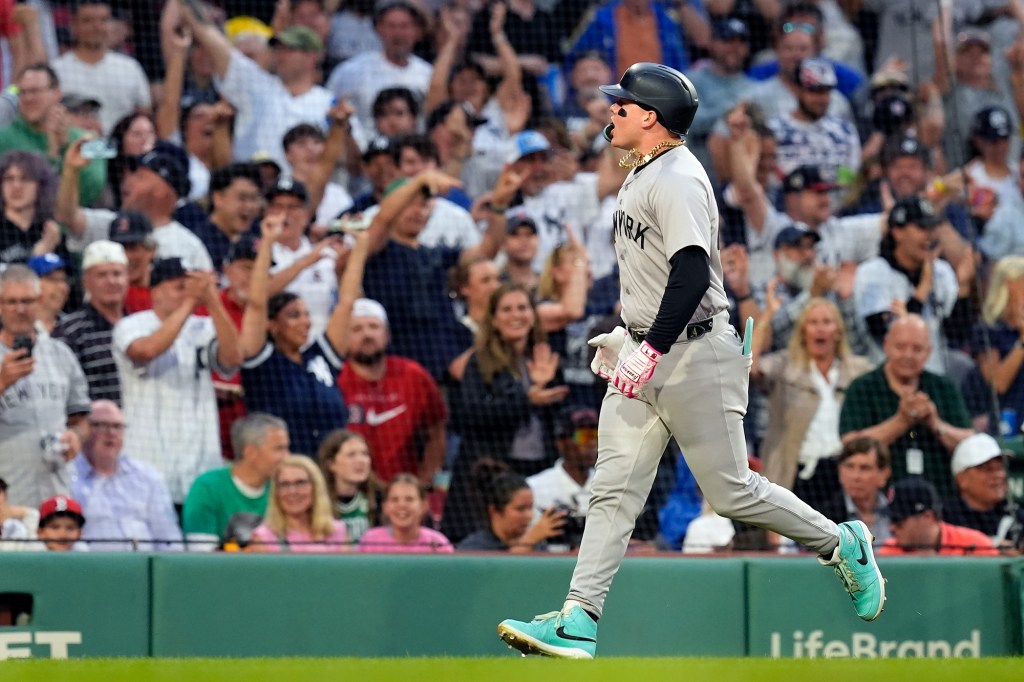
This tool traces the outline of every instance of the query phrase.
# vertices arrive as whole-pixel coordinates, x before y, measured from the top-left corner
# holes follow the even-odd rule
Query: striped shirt
[[[85,303],[82,308],[64,317],[55,327],[52,336],[62,341],[70,347],[81,365],[87,380],[90,400],[108,399],[121,406],[121,387],[117,368],[112,355],[112,344],[113,324],[108,320],[90,303]]]

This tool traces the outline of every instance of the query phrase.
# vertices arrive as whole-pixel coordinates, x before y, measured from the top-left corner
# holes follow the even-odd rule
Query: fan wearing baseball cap
[[[89,395],[92,400],[107,399],[119,404],[121,399],[120,382],[111,351],[113,327],[125,314],[125,301],[128,288],[128,259],[122,244],[108,240],[98,240],[86,247],[82,261],[82,279],[87,298],[81,307],[63,318],[53,332],[53,336],[67,344],[78,359],[89,383]],[[129,221],[129,217],[119,217],[126,225]]]
[[[216,402],[211,369],[230,376],[242,361],[237,331],[218,294],[213,273],[188,270],[179,257],[154,260],[150,277],[153,309],[129,315],[116,323],[113,334],[113,354],[122,385],[122,400],[125,419],[131,426],[125,434],[124,449],[138,459],[154,466],[163,476],[175,504],[182,504],[189,487],[198,474],[222,465]],[[201,318],[194,311],[199,304],[205,306],[210,316]]]
[[[933,554],[948,556],[975,556],[996,555],[1000,552],[994,547],[990,538],[979,531],[948,523],[943,520],[938,494],[932,484],[918,476],[910,476],[895,483],[890,492],[888,511],[892,535],[878,551],[878,555]]]
[[[80,504],[72,498],[65,496],[57,496],[46,499],[39,507],[39,524],[37,532],[37,536],[48,551],[88,551],[89,547],[80,541],[85,519]]]
[[[961,441],[954,451],[951,461],[951,469],[958,492],[943,504],[944,517],[949,523],[975,529],[999,542],[1006,540],[1021,542],[1020,531],[1024,521],[1024,510],[1019,507],[1010,508],[1007,502],[1008,479],[1007,462],[1013,455],[1001,447],[994,437],[980,432]],[[1017,538],[1010,537],[1016,524]]]
[[[160,139],[152,149],[133,161],[122,183],[122,209],[137,211],[145,215],[152,225],[157,258],[180,257],[192,269],[213,270],[213,263],[203,242],[192,231],[173,218],[178,202],[187,197],[191,186],[188,174],[188,157],[182,147]],[[82,154],[80,141],[69,146],[66,152],[53,218],[69,230],[69,249],[80,251],[93,240],[109,238],[111,224],[117,216],[116,212],[106,209],[82,208],[79,204],[78,175],[88,161]]]
[[[838,179],[855,174],[860,166],[861,147],[858,134],[852,123],[829,113],[832,94],[837,84],[835,71],[831,63],[825,59],[812,57],[800,61],[795,69],[793,78],[797,103],[794,109],[769,119],[768,124],[775,134],[778,145],[777,154],[779,167],[787,173],[802,165],[816,166],[827,177]]]
[[[897,201],[889,213],[888,222],[889,229],[882,241],[881,254],[858,266],[854,282],[855,301],[858,314],[864,321],[874,341],[880,348],[888,326],[894,317],[893,306],[903,307],[907,312],[920,314],[928,326],[932,351],[926,366],[930,371],[944,373],[946,366],[945,339],[941,332],[941,325],[951,314],[961,295],[959,282],[952,266],[945,260],[937,257],[933,250],[936,228],[944,222],[928,199],[912,196]]]
[[[235,47],[205,11],[191,8],[180,13],[194,37],[195,42],[211,59],[220,94],[238,111],[234,126],[233,150],[235,159],[252,159],[257,152],[265,152],[278,164],[285,162],[281,144],[285,131],[302,122],[321,122],[332,105],[332,92],[320,85],[319,67],[323,57],[323,41],[318,34],[306,26],[292,26],[276,33],[268,43],[273,54],[274,72],[266,70]],[[353,134],[362,135],[353,121]]]

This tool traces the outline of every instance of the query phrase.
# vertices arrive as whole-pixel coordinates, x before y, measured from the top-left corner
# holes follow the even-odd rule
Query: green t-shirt
[[[0,129],[0,154],[16,149],[32,152],[40,155],[48,160],[59,178],[63,162],[63,157],[66,147],[60,149],[60,158],[49,158],[47,136],[40,131],[33,129],[20,114],[10,125]],[[104,159],[94,159],[80,173],[79,181],[80,205],[86,207],[93,206],[99,198],[107,181],[107,165]],[[85,131],[75,127],[68,127],[68,144],[74,142],[84,135]]]
[[[235,514],[241,512],[253,513],[261,516],[265,513],[268,501],[269,485],[265,485],[261,495],[254,498],[243,493],[233,481],[230,466],[204,473],[193,482],[185,501],[182,516],[182,526],[187,539],[204,539],[199,536],[214,536],[219,539],[223,539],[225,530],[231,517]]]
[[[345,524],[348,540],[353,543],[357,542],[370,526],[368,510],[369,510],[368,501],[364,493],[360,491],[353,498],[344,502],[339,499],[335,501],[335,516]]]
[[[882,366],[854,380],[848,387],[841,411],[839,429],[841,434],[872,427],[892,417],[898,411],[899,397],[889,386]],[[924,475],[938,490],[941,497],[948,497],[956,492],[950,469],[950,453],[941,443],[936,434],[922,425],[917,425],[891,444],[893,481],[907,476],[908,449],[915,448],[923,453]],[[919,390],[927,394],[936,406],[941,419],[954,427],[967,428],[972,424],[963,399],[957,387],[945,377],[925,371],[921,374]]]

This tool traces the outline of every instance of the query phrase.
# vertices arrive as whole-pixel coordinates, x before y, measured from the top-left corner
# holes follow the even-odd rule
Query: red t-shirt
[[[373,469],[382,480],[389,481],[400,472],[417,473],[420,454],[420,443],[417,437],[425,428],[447,419],[447,411],[437,384],[425,369],[413,360],[396,356],[387,356],[385,374],[379,382],[366,381],[345,365],[339,375],[338,383],[349,411],[348,428],[360,434],[367,440],[373,461]]]
[[[941,530],[938,554],[944,556],[990,556],[999,554],[999,550],[993,546],[991,539],[980,531],[973,529],[941,522]],[[899,546],[895,537],[890,537],[879,550],[879,555],[909,555],[917,553],[920,549],[906,549]]]
[[[127,292],[124,306],[127,313],[132,314],[146,310],[152,309],[151,290],[147,287],[143,287],[129,286]]]

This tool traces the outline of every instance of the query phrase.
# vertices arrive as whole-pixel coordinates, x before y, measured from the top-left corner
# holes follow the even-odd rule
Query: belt
[[[699,339],[712,331],[714,318],[709,318],[689,324],[685,327],[685,337],[687,341]],[[637,343],[643,343],[648,333],[649,329],[629,328],[628,332],[631,338]]]

